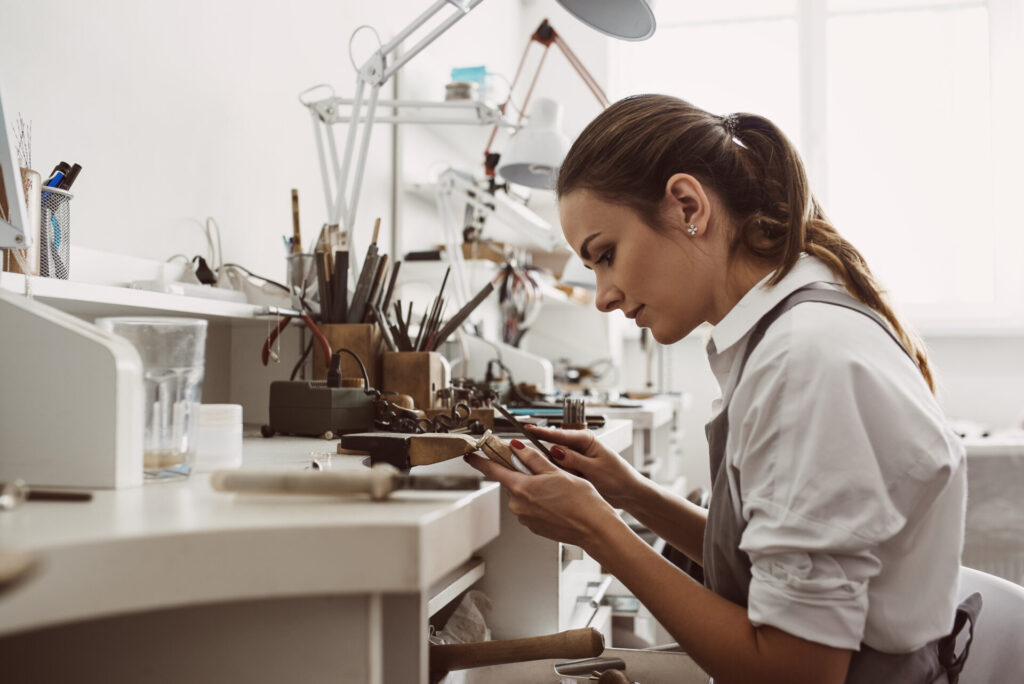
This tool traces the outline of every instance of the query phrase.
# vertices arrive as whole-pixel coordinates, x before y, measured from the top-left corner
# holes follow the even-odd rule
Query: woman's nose
[[[596,307],[599,311],[606,312],[612,311],[620,306],[622,299],[622,293],[618,289],[611,285],[602,285],[599,279],[597,286],[597,293],[595,301]]]

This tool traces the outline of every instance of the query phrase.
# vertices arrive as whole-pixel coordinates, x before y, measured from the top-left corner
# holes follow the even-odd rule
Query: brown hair
[[[604,200],[629,207],[651,227],[660,227],[666,182],[674,173],[687,172],[714,190],[736,225],[730,252],[742,249],[777,269],[768,284],[774,285],[788,274],[804,251],[824,261],[856,298],[882,314],[913,357],[933,393],[934,383],[925,348],[918,337],[900,322],[860,253],[837,232],[811,194],[804,166],[795,148],[777,126],[759,115],[740,113],[720,118],[682,100],[664,95],[638,95],[615,102],[590,123],[575,141],[559,171],[556,190],[559,197],[578,189],[588,190]]]

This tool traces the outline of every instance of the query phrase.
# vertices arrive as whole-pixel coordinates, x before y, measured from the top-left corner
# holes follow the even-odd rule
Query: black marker
[[[63,178],[56,187],[62,190],[68,191],[76,179],[82,168],[79,164],[75,163],[70,168],[65,174]]]

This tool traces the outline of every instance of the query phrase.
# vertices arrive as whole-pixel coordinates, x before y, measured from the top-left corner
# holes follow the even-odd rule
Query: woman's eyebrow
[[[587,237],[582,243],[580,247],[580,254],[583,259],[588,261],[592,259],[591,258],[588,248],[588,244],[595,238],[597,237],[602,233],[598,232]]]

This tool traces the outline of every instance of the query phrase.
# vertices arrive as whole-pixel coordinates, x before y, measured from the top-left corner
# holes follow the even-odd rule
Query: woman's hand
[[[629,510],[631,505],[640,498],[648,481],[622,457],[602,444],[590,430],[564,430],[525,425],[536,438],[558,445],[551,448],[552,455],[564,467],[579,474],[591,483],[604,498],[614,507]]]
[[[534,533],[547,538],[588,548],[596,539],[605,534],[616,524],[624,524],[613,509],[605,502],[591,483],[555,466],[537,451],[513,439],[511,445],[516,455],[534,474],[527,474],[511,470],[476,454],[466,455],[465,460],[488,478],[502,484],[510,493],[509,509],[521,523]]]

